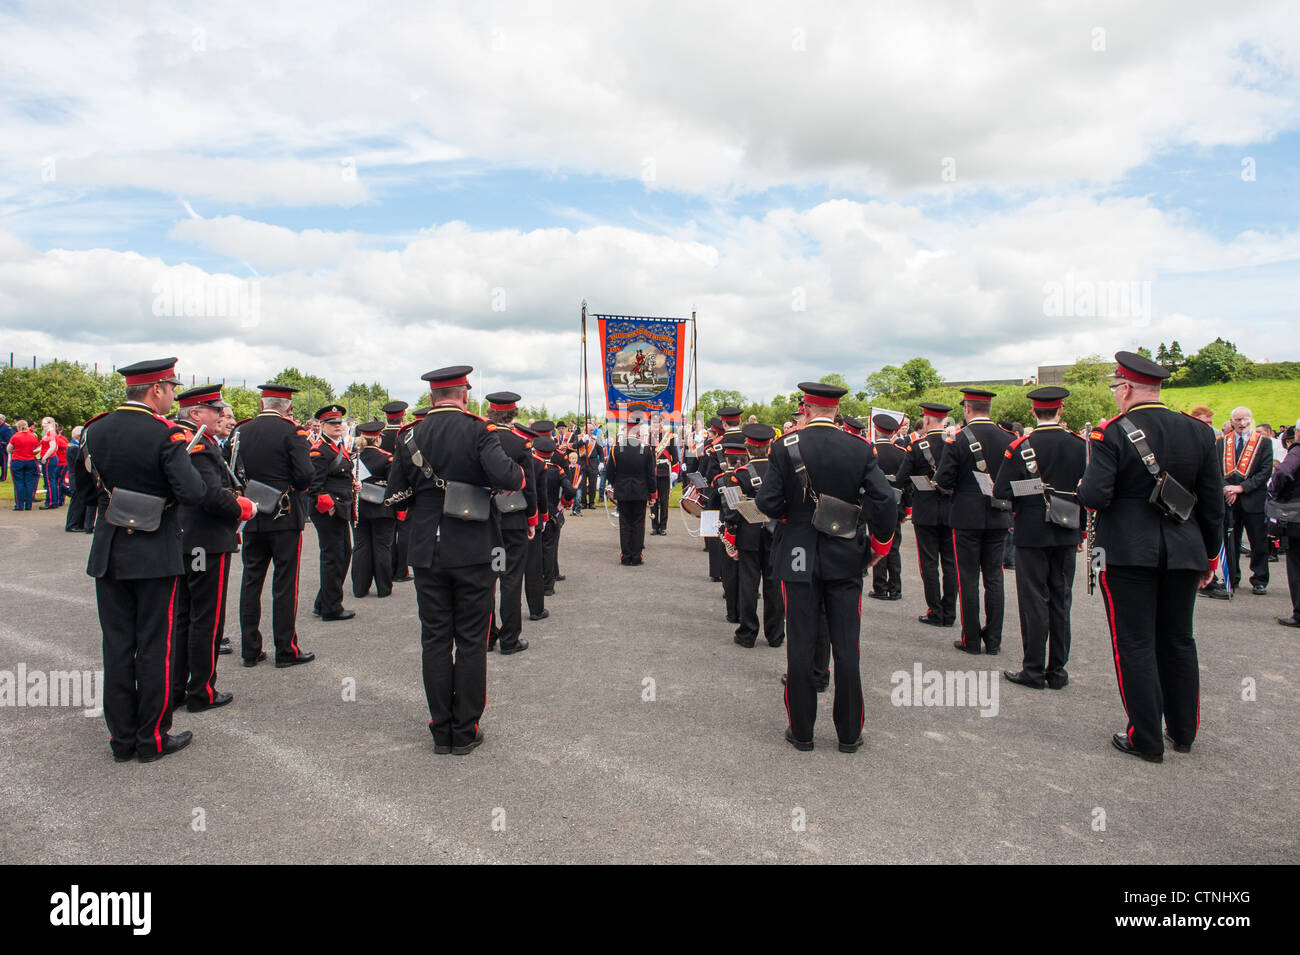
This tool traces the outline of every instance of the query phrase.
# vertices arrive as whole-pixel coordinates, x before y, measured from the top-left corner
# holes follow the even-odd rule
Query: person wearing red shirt
[[[14,511],[31,511],[38,476],[38,466],[36,460],[36,452],[41,440],[30,430],[26,420],[18,420],[15,424],[16,432],[10,440],[6,449],[11,456],[14,487]]]

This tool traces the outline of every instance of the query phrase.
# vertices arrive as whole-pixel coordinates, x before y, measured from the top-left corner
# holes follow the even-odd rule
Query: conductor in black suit
[[[656,500],[655,451],[647,442],[647,427],[643,412],[630,412],[626,434],[609,452],[607,464],[607,486],[612,499],[618,505],[620,533],[621,563],[625,566],[638,566],[643,563],[646,511],[647,502]]]
[[[508,456],[485,420],[468,412],[469,366],[453,366],[426,373],[422,378],[431,384],[431,409],[426,418],[399,434],[386,500],[408,507],[409,559],[414,572],[421,632],[423,678],[435,753],[466,755],[483,742],[483,732],[479,725],[486,701],[486,653],[492,625],[496,573],[492,561],[505,552],[497,510],[489,496],[489,490],[519,491],[525,484],[525,470]],[[449,498],[460,508],[454,512],[448,509]]]
[[[864,571],[888,554],[896,528],[897,507],[894,495],[869,444],[838,429],[833,419],[845,389],[830,384],[801,383],[811,417],[805,427],[774,442],[767,472],[756,499],[759,510],[778,522],[773,539],[773,565],[785,595],[788,674],[785,699],[789,722],[784,738],[799,750],[812,750],[817,701],[813,664],[820,608],[824,606],[834,660],[834,717],[840,752],[855,752],[861,745],[864,710],[859,663],[860,610]],[[818,520],[833,533],[814,527],[814,512],[840,510],[834,498],[852,514],[840,527]]]

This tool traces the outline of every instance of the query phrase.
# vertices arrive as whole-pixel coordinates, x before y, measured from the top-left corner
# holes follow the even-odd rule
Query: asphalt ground
[[[344,600],[358,615],[351,622],[323,623],[308,613],[318,577],[315,532],[305,530],[298,633],[317,662],[292,669],[241,668],[236,657],[221,657],[218,687],[235,693],[232,706],[199,714],[177,711],[174,730],[194,730],[193,746],[153,764],[113,763],[103,721],[70,707],[0,707],[0,861],[57,863],[688,862],[1296,863],[1300,735],[1296,632],[1273,622],[1288,612],[1283,565],[1278,565],[1268,595],[1199,602],[1196,621],[1202,679],[1201,734],[1191,754],[1168,753],[1158,766],[1115,752],[1108,737],[1124,725],[1100,594],[1088,598],[1079,570],[1069,688],[1038,692],[1001,681],[1000,670],[1019,665],[1013,572],[1007,575],[1008,614],[1002,655],[972,659],[950,648],[957,630],[926,628],[911,527],[903,529],[904,599],[888,603],[863,599],[862,667],[866,701],[865,747],[850,756],[836,751],[829,693],[821,697],[815,752],[797,753],[783,740],[782,649],[734,646],[719,586],[708,581],[705,554],[672,511],[669,537],[649,537],[644,567],[620,566],[616,530],[599,510],[568,522],[562,537],[560,581],[548,621],[524,624],[531,649],[513,657],[490,656],[484,745],[468,756],[434,756],[421,689],[414,591],[402,582],[389,599]],[[5,511],[0,521],[0,671],[100,668],[101,656],[93,583],[84,573],[89,537],[62,531],[63,513]],[[986,670],[999,690],[996,716],[971,706],[895,706],[891,675],[922,670]],[[238,562],[229,593],[227,633],[238,644]],[[355,701],[343,699],[348,680],[355,681]]]

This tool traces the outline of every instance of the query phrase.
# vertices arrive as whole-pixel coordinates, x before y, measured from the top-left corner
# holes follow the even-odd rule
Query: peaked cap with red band
[[[1170,376],[1170,371],[1154,362],[1132,352],[1122,351],[1115,354],[1117,366],[1113,377],[1137,383],[1159,385]]]
[[[449,366],[426,373],[421,376],[422,380],[429,382],[431,389],[437,389],[457,387],[471,388],[468,377],[473,371],[472,366]]]
[[[161,383],[181,384],[175,373],[176,357],[142,361],[116,369],[124,376],[128,387]]]

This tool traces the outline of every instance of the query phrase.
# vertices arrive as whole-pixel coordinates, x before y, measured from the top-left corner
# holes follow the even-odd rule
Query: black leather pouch
[[[151,532],[157,530],[161,523],[161,518],[167,503],[165,498],[121,488],[116,488],[110,495],[104,518],[112,525],[136,531]]]
[[[445,481],[443,514],[463,521],[481,522],[487,521],[490,515],[491,497],[488,491],[480,486],[454,481]]]

